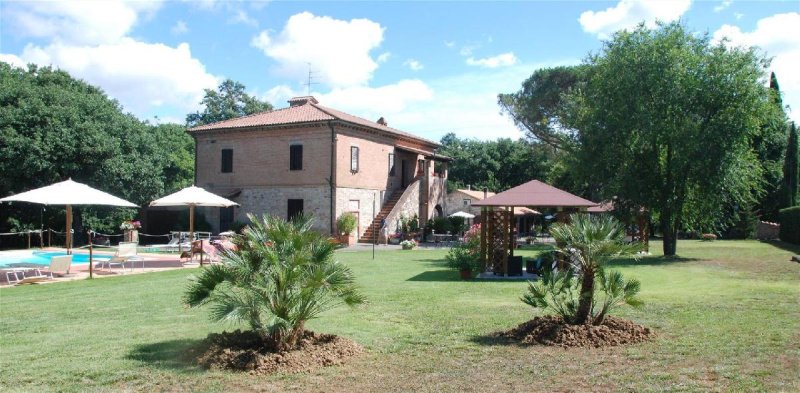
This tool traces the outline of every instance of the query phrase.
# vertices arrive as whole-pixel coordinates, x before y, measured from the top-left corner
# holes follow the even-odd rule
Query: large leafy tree
[[[31,65],[26,68],[19,68],[0,62],[0,180],[0,195],[7,195],[39,187],[70,178],[114,194],[141,205],[191,181],[193,174],[192,154],[193,146],[191,138],[182,129],[167,125],[154,127],[124,112],[118,102],[109,98],[99,89],[71,76],[63,71]],[[54,228],[64,224],[60,209],[47,209],[43,216],[41,206],[14,203],[10,209],[1,209],[0,229],[39,227],[40,219]],[[105,232],[118,230],[120,215],[130,218],[136,211],[87,207],[76,210],[76,226],[80,227],[84,218],[92,229]]]
[[[762,169],[752,148],[753,137],[759,133],[770,104],[769,94],[763,82],[768,62],[751,49],[728,48],[723,44],[711,45],[708,35],[695,35],[676,22],[651,29],[641,26],[631,32],[619,32],[605,44],[601,52],[588,58],[589,70],[586,85],[570,97],[571,104],[576,112],[573,127],[580,129],[579,160],[586,174],[601,187],[607,197],[616,196],[620,206],[643,207],[654,213],[660,221],[665,255],[675,255],[678,230],[686,227],[702,228],[720,226],[725,206],[747,206],[753,203],[761,188]]]
[[[579,88],[585,81],[587,69],[587,65],[579,65],[537,69],[533,75],[523,82],[521,89],[517,93],[498,94],[498,103],[503,111],[509,115],[520,129],[524,130],[530,139],[543,142],[558,149],[573,150],[578,141],[577,137],[579,130],[572,128],[569,119],[571,114],[567,99],[568,93]]]
[[[205,96],[201,102],[204,110],[186,115],[186,126],[193,127],[265,111],[273,110],[272,104],[245,93],[245,87],[242,83],[227,79],[218,86],[217,90],[205,89]]]
[[[342,304],[353,305],[363,303],[364,298],[356,288],[353,274],[348,267],[335,260],[333,243],[311,228],[312,222],[308,217],[303,217],[290,221],[268,216],[261,218],[249,214],[251,224],[236,241],[237,250],[226,252],[223,265],[211,265],[194,278],[184,296],[184,303],[193,307],[211,304],[211,316],[215,321],[244,322],[277,352],[292,349],[302,335],[306,321]]]

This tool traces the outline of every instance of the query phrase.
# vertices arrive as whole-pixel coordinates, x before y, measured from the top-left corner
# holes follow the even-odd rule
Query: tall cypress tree
[[[784,166],[783,170],[784,174],[784,193],[785,207],[789,207],[797,205],[798,183],[799,181],[798,176],[799,170],[798,166],[800,161],[798,155],[798,136],[796,126],[794,122],[792,122],[790,130]]]
[[[778,217],[778,210],[785,207],[786,199],[783,170],[787,139],[787,120],[782,101],[779,85],[775,73],[771,73],[769,87],[771,104],[765,114],[765,120],[760,132],[753,137],[752,144],[755,153],[762,168],[764,193],[760,196],[755,206],[755,211],[764,221],[776,221]]]

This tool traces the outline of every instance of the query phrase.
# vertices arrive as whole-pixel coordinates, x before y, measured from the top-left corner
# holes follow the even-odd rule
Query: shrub
[[[413,240],[406,240],[400,243],[400,244],[403,250],[410,250],[414,249],[417,245],[417,243]]]
[[[355,280],[350,268],[335,260],[334,245],[329,239],[311,229],[312,220],[302,216],[290,222],[266,215],[260,220],[252,215],[248,215],[252,223],[236,241],[237,249],[224,252],[224,264],[209,266],[192,278],[183,298],[183,303],[193,308],[211,303],[211,316],[214,321],[244,322],[268,344],[277,351],[291,350],[302,336],[306,322],[342,304],[353,305],[363,303],[364,299],[355,286]]]
[[[344,235],[350,235],[356,228],[357,223],[356,216],[353,214],[348,212],[342,214],[337,220],[336,224],[339,232]]]
[[[465,218],[463,217],[448,217],[449,222],[452,233],[459,234],[465,230],[466,228],[465,222]]]
[[[444,234],[452,231],[451,222],[445,217],[437,217],[433,219],[432,228],[437,234]]]
[[[717,240],[717,235],[716,235],[712,233],[705,233],[701,235],[701,240],[704,241],[712,241]]]
[[[780,210],[780,227],[779,238],[783,241],[795,244],[800,244],[800,206],[791,207]]]
[[[476,272],[479,268],[479,245],[475,242],[466,242],[455,246],[450,249],[446,257],[446,262],[448,267],[454,270]]]

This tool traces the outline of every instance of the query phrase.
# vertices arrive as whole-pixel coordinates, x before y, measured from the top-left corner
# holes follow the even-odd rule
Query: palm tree
[[[303,333],[305,323],[326,311],[343,304],[353,306],[364,302],[364,298],[356,288],[351,270],[334,259],[334,245],[325,237],[311,229],[312,221],[306,217],[300,217],[288,222],[268,215],[259,220],[255,215],[247,215],[252,223],[235,242],[238,250],[226,252],[223,257],[224,264],[210,266],[193,278],[184,296],[184,303],[191,307],[211,304],[211,318],[216,321],[245,322],[269,345],[277,351],[292,350]]]
[[[624,281],[618,271],[607,274],[603,269],[603,265],[612,258],[625,254],[632,254],[643,249],[641,243],[627,244],[624,240],[625,232],[622,224],[611,216],[606,214],[597,215],[573,214],[570,218],[570,224],[556,224],[549,230],[559,246],[559,251],[562,255],[580,275],[581,283],[577,309],[570,323],[577,324],[601,324],[608,310],[621,301],[635,306],[640,302],[633,296],[639,291],[639,284],[637,280]],[[596,281],[600,283],[602,289],[606,294],[606,299],[598,314],[594,315]]]

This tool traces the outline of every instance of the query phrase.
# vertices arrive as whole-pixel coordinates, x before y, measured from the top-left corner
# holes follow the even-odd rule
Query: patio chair
[[[124,274],[125,268],[125,263],[130,262],[131,264],[131,271],[133,271],[135,261],[142,261],[142,268],[144,268],[144,259],[138,256],[137,250],[138,242],[120,242],[118,246],[118,250],[112,258],[106,261],[101,262],[101,269],[104,263],[110,272],[113,266],[119,266]]]
[[[51,280],[56,276],[62,277],[68,275],[71,266],[73,255],[65,255],[63,256],[56,256],[52,257],[48,270],[44,273],[38,268],[30,268],[22,273],[23,277],[15,282],[17,285],[32,284]],[[23,275],[29,271],[33,275],[26,277]]]

